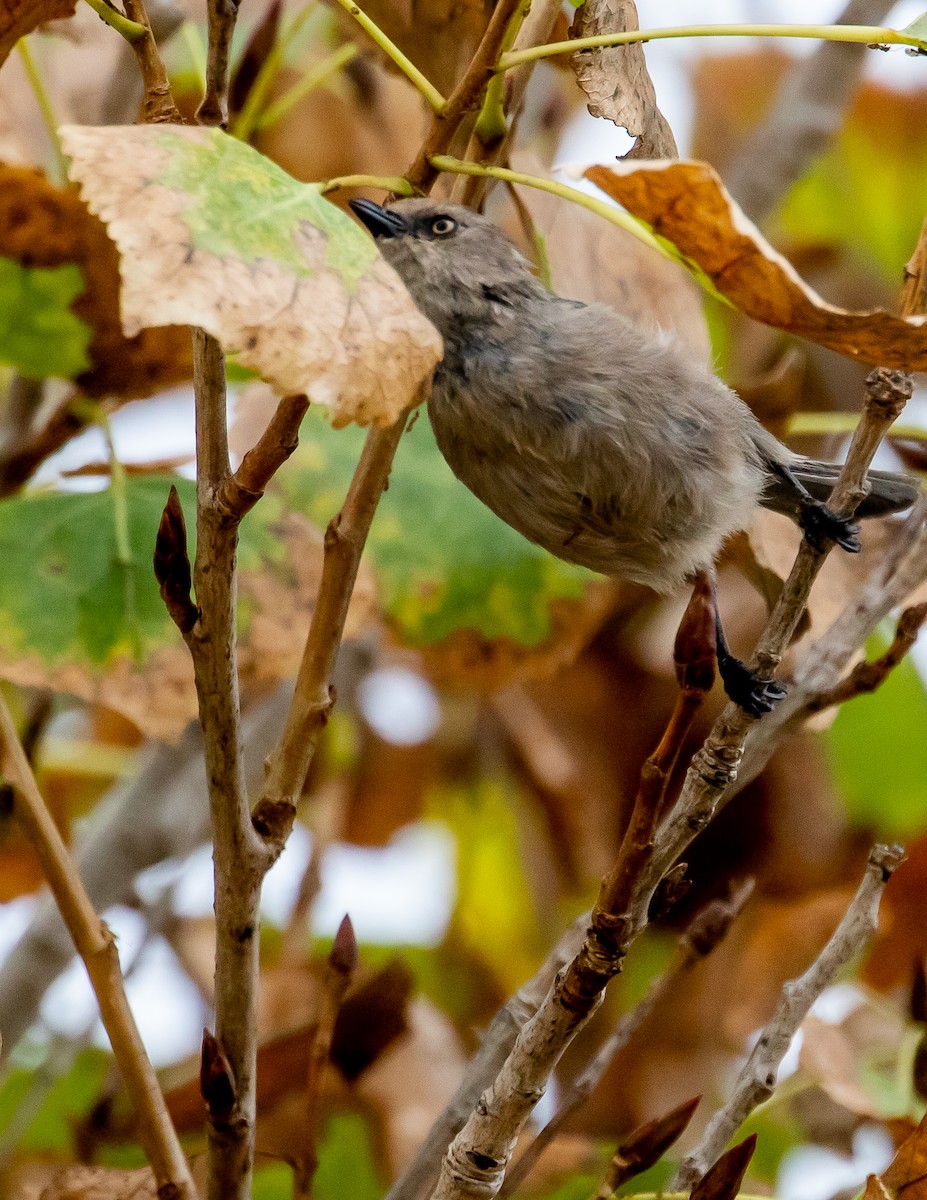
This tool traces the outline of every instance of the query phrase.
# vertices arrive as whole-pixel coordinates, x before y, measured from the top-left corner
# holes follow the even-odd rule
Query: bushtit
[[[746,406],[710,370],[670,337],[638,328],[605,306],[569,300],[547,292],[512,242],[490,221],[461,206],[416,198],[384,207],[363,199],[350,203],[420,307],[443,336],[445,354],[435,373],[429,411],[437,443],[456,476],[510,526],[560,558],[668,593],[701,570],[711,570],[724,538],[748,525],[757,503],[793,517],[814,547],[832,540],[851,552],[859,549],[859,526],[825,507],[839,468],[795,455],[761,426]],[[731,655],[717,620],[718,665],[729,696],[754,716],[766,711],[786,693],[779,683],[758,678]],[[910,506],[918,489],[903,476],[873,471],[859,516],[884,514]]]

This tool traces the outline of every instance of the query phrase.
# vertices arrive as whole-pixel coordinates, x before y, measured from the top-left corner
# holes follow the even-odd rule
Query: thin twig
[[[330,1055],[334,1027],[345,996],[350,986],[356,970],[358,955],[357,944],[350,918],[345,916],[337,932],[328,960],[327,969],[309,1053],[309,1067],[305,1093],[305,1123],[306,1137],[298,1155],[294,1156],[294,1172],[292,1200],[309,1200],[318,1163],[319,1101],[321,1083]]]
[[[507,1196],[514,1194],[535,1164],[566,1123],[584,1104],[601,1081],[614,1059],[666,997],[674,995],[689,972],[719,945],[753,892],[753,880],[748,880],[729,899],[712,901],[698,913],[679,939],[667,969],[655,979],[644,996],[632,1010],[622,1015],[612,1032],[604,1041],[580,1073],[563,1093],[558,1110],[517,1160],[507,1175],[500,1195]]]
[[[414,162],[406,174],[407,180],[418,190],[429,191],[439,172],[431,161],[434,155],[446,154],[465,116],[480,105],[493,75],[509,25],[522,0],[498,0],[482,39],[462,78],[440,110],[435,113],[430,130]]]
[[[0,740],[2,744],[2,774],[14,787],[16,815],[25,827],[74,944],[85,965],[96,996],[101,1017],[138,1118],[138,1134],[148,1156],[163,1200],[195,1200],[196,1194],[185,1158],[170,1120],[162,1094],[127,1001],[114,940],[90,902],[58,830],[44,802],[23,749],[5,699],[0,694]]]
[[[267,844],[281,850],[292,827],[298,801],[319,738],[335,699],[330,682],[343,631],[350,599],[370,525],[387,482],[394,454],[406,423],[405,417],[387,429],[373,428],[369,432],[342,509],[330,523],[325,536],[322,575],[317,599],[296,682],[294,697],[280,743],[268,762],[264,786],[253,814],[253,823]]]
[[[817,959],[802,976],[785,984],[774,1015],[764,1029],[739,1075],[728,1102],[713,1117],[697,1147],[683,1161],[670,1185],[671,1189],[691,1188],[717,1159],[743,1122],[757,1106],[771,1095],[775,1087],[778,1068],[795,1035],[814,1002],[833,981],[839,971],[865,943],[877,928],[879,906],[886,883],[905,856],[901,847],[876,845],[871,852],[862,881],[845,915]]]
[[[507,53],[499,61],[498,70],[504,71],[526,62],[578,51],[661,40],[694,37],[778,37],[879,45],[903,45],[927,51],[927,40],[914,35],[879,26],[756,24],[717,24],[670,27],[606,34],[545,45]]]
[[[196,115],[197,124],[225,127],[228,121],[229,66],[231,47],[239,6],[239,0],[207,0],[208,32],[208,47],[204,95]]]
[[[358,5],[351,0],[336,0],[354,19],[406,77],[427,101],[436,114],[442,114],[446,106],[445,98],[413,63]]]
[[[160,55],[143,0],[123,0],[126,14],[132,22],[143,27],[145,31],[144,36],[137,38],[130,43],[139,65],[144,89],[143,107],[145,123],[182,123],[182,118],[173,98],[166,69]]]
[[[88,4],[104,22],[116,31],[128,42],[132,44],[145,36],[146,32],[145,26],[127,18],[106,0],[85,0]]]
[[[906,608],[899,618],[893,640],[887,651],[872,662],[863,662],[856,665],[847,677],[830,689],[817,694],[807,705],[805,711],[812,714],[842,703],[859,695],[872,693],[882,685],[890,674],[901,662],[914,644],[927,617],[927,602]]]
[[[681,623],[674,650],[680,693],[662,740],[643,767],[633,810],[613,868],[603,881],[586,936],[576,957],[558,974],[547,997],[522,1028],[504,1064],[447,1150],[432,1200],[480,1200],[498,1193],[520,1132],[544,1092],[548,1079],[568,1044],[597,1008],[608,982],[620,971],[634,917],[627,911],[652,851],[653,838],[671,773],[699,705],[713,682],[714,618],[709,581],[705,577],[694,590]]]
[[[450,1102],[435,1122],[419,1148],[413,1161],[391,1187],[385,1200],[418,1200],[430,1191],[437,1176],[442,1156],[451,1140],[461,1128],[484,1090],[496,1076],[515,1042],[520,1027],[536,1013],[558,974],[575,955],[582,943],[591,913],[587,912],[578,917],[563,935],[532,978],[525,982],[495,1015],[476,1053],[468,1063],[464,1077]]]

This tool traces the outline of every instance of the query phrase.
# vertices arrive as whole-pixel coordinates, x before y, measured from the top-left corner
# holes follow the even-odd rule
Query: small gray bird
[[[554,555],[602,573],[670,592],[712,565],[726,536],[747,526],[757,503],[794,518],[814,547],[832,540],[853,553],[859,549],[859,527],[825,507],[839,468],[795,455],[761,426],[744,403],[709,370],[670,337],[642,330],[604,306],[565,299],[547,291],[512,242],[490,221],[461,206],[415,198],[384,207],[363,199],[350,202],[421,309],[443,336],[445,354],[435,373],[429,412],[438,445],[457,477],[504,521]],[[754,716],[767,711],[786,693],[778,682],[759,679],[731,654],[716,618],[718,665],[729,696]],[[918,488],[904,476],[872,471],[859,516],[881,515],[909,507]]]

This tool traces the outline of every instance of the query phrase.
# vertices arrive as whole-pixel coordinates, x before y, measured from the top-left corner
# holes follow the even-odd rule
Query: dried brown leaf
[[[42,1191],[40,1200],[157,1200],[157,1187],[150,1168],[129,1171],[105,1167],[76,1165],[64,1169],[56,1178],[54,1182]]]
[[[881,1183],[895,1200],[927,1200],[927,1117],[924,1117],[917,1129],[903,1142],[892,1162],[881,1177]]]
[[[17,41],[47,21],[72,17],[75,11],[75,0],[5,0],[0,7],[0,65],[7,58]]]
[[[587,95],[589,112],[596,117],[603,117],[626,129],[638,141],[631,153],[634,157],[651,158],[676,157],[678,152],[671,130],[657,106],[654,88],[646,66],[643,46],[639,43],[630,45],[573,52],[570,60],[579,85]],[[571,28],[571,35],[578,38],[640,29],[637,11],[634,0],[587,0],[578,9]]]
[[[717,289],[747,315],[858,360],[906,370],[927,370],[927,326],[923,317],[902,318],[881,309],[852,312],[829,304],[801,279],[789,262],[776,252],[730,197],[711,165],[687,160],[643,165],[591,166],[583,174],[675,246],[703,270]]]
[[[189,331],[175,326],[144,330],[129,338],[122,334],[118,303],[119,292],[118,253],[101,222],[88,211],[73,187],[63,189],[52,186],[38,169],[0,164],[0,255],[27,266],[50,268],[72,263],[78,265],[85,280],[85,290],[73,301],[72,311],[94,331],[87,351],[92,367],[75,381],[91,396],[117,396],[124,399],[143,397],[190,377],[192,369]]]

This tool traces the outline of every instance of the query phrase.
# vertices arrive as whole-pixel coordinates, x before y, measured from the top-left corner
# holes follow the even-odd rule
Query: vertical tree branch
[[[231,45],[239,8],[239,0],[207,0],[208,26],[208,49],[205,93],[196,115],[198,124],[225,127],[228,120],[229,65]]]
[[[182,123],[182,118],[173,98],[166,69],[158,49],[149,21],[144,0],[124,0],[126,15],[145,29],[145,35],[131,43],[142,75],[144,94],[143,103],[145,123]]]
[[[170,1120],[161,1091],[127,1001],[116,948],[111,933],[97,915],[76,872],[60,834],[42,798],[5,701],[0,694],[0,735],[3,775],[14,787],[16,815],[21,821],[40,860],[43,871],[93,986],[102,1019],[137,1116],[139,1136],[154,1172],[161,1200],[195,1200],[196,1194],[185,1158]]]
[[[193,331],[197,464],[197,550],[193,574],[199,618],[185,636],[192,655],[203,735],[213,832],[216,929],[216,1040],[230,1067],[235,1101],[229,1114],[221,1116],[209,1105],[209,1200],[249,1200],[255,1115],[257,951],[258,915],[261,883],[270,858],[252,826],[243,765],[237,660],[236,601],[238,524],[221,501],[230,476],[227,437],[224,356],[216,340],[199,329]]]

